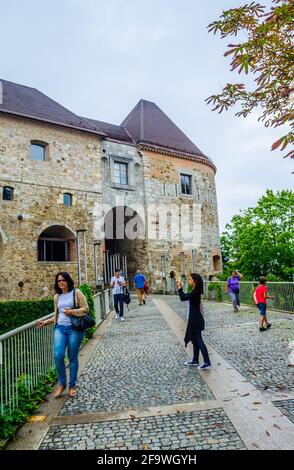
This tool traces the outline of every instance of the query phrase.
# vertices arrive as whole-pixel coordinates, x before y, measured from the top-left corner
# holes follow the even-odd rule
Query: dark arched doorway
[[[116,255],[115,259],[116,267],[123,269],[122,261],[122,257],[125,257],[127,265],[127,275],[128,281],[132,279],[139,268],[144,274],[146,271],[147,249],[147,242],[145,236],[145,224],[142,218],[134,209],[126,206],[116,206],[106,214],[104,219],[105,237],[105,248],[106,252],[110,257]]]

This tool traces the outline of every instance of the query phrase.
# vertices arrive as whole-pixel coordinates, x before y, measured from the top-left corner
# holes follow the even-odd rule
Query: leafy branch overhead
[[[231,71],[254,75],[254,85],[252,90],[247,89],[243,83],[232,84],[228,82],[220,94],[210,96],[205,100],[213,105],[213,111],[222,112],[239,103],[241,109],[235,115],[246,117],[255,108],[261,108],[261,114],[258,119],[263,121],[266,127],[271,126],[277,127],[286,126],[286,133],[272,144],[272,150],[279,148],[283,151],[289,144],[289,152],[284,156],[294,158],[294,40],[294,0],[272,0],[272,5],[270,9],[260,4],[255,2],[223,12],[219,19],[208,26],[208,31],[215,34],[219,32],[222,39],[231,36],[238,36],[240,32],[245,33],[247,41],[227,44],[228,49],[223,56],[231,58]]]

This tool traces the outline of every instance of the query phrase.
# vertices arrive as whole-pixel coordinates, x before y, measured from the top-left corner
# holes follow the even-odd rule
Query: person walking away
[[[259,331],[265,331],[271,327],[271,323],[268,322],[266,315],[266,309],[267,305],[266,303],[266,299],[274,299],[273,295],[272,297],[267,295],[268,290],[266,286],[266,279],[264,276],[260,276],[259,279],[259,283],[260,285],[255,289],[254,296],[254,300],[258,308],[260,313],[259,320]]]
[[[240,307],[240,280],[242,279],[243,275],[236,270],[235,270],[231,272],[231,277],[228,278],[226,286],[226,293],[229,292],[234,310],[235,314],[239,311],[238,306]]]
[[[178,294],[179,294],[181,301],[189,300],[189,316],[184,342],[185,340],[185,348],[190,341],[193,343],[193,358],[184,364],[188,366],[198,366],[198,370],[205,370],[210,368],[211,364],[207,348],[202,338],[202,332],[205,327],[204,319],[200,309],[201,301],[201,294],[203,294],[203,281],[200,275],[196,273],[192,273],[189,278],[188,282],[192,289],[189,293],[185,293],[184,294],[181,281],[177,281]],[[202,354],[204,362],[199,366],[199,354],[200,350]]]
[[[114,308],[115,306],[116,315],[116,319],[121,321],[122,322],[124,321],[123,300],[123,289],[126,285],[125,279],[124,278],[120,273],[120,269],[116,267],[115,271],[115,275],[111,278],[110,286],[113,290]]]
[[[139,304],[139,306],[142,306],[143,302],[145,305],[145,297],[144,286],[146,279],[144,275],[142,274],[140,270],[137,270],[136,276],[135,276],[133,280],[134,284],[134,287],[137,293]]]
[[[77,394],[76,385],[78,370],[78,357],[80,346],[84,336],[84,331],[78,331],[73,328],[70,316],[82,316],[87,314],[89,310],[88,304],[86,299],[82,292],[78,289],[74,289],[74,282],[68,272],[60,272],[55,276],[54,317],[41,321],[37,321],[37,327],[41,328],[49,324],[54,323],[54,351],[55,367],[57,372],[59,384],[55,393],[55,398],[59,398],[66,388],[66,376],[65,357],[66,349],[68,349],[69,367],[69,396],[74,398]]]
[[[148,283],[146,278],[145,277],[144,288],[145,299],[147,299],[149,291],[149,288]]]

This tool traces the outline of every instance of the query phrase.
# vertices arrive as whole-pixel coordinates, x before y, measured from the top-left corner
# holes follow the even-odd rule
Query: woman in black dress
[[[189,361],[185,362],[185,365],[192,366],[199,366],[199,351],[201,351],[204,360],[203,364],[198,367],[198,369],[203,370],[210,368],[211,366],[209,355],[201,333],[204,329],[204,319],[202,315],[200,307],[201,301],[201,294],[203,294],[203,281],[200,275],[192,272],[188,281],[193,290],[186,294],[183,291],[181,282],[177,281],[178,293],[180,297],[181,301],[189,300],[189,314],[188,323],[184,340],[185,342],[185,347],[191,341],[193,345],[193,352],[194,350],[193,358]]]

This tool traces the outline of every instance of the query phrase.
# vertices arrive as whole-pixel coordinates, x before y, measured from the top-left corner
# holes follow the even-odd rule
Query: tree
[[[271,190],[267,190],[266,194],[259,200],[257,206],[241,212],[233,217],[230,224],[227,224],[221,238],[221,243],[223,254],[223,263],[226,274],[237,267],[248,279],[256,278],[261,275],[271,275],[282,280],[288,281],[292,281],[294,273],[294,268],[293,264],[294,256],[294,236],[293,232],[294,220],[293,208],[294,206],[294,193],[290,190],[284,190],[275,194]]]
[[[279,148],[283,151],[288,146],[292,149],[284,156],[294,158],[294,50],[293,46],[294,32],[294,0],[272,0],[272,5],[270,9],[256,2],[252,2],[241,7],[227,10],[223,12],[219,19],[208,26],[209,32],[220,33],[221,37],[236,36],[241,32],[245,33],[247,40],[236,44],[228,44],[228,49],[223,56],[232,56],[231,71],[251,73],[255,76],[253,89],[249,90],[243,83],[227,84],[220,94],[211,96],[205,100],[214,105],[213,111],[217,110],[220,113],[239,103],[242,108],[235,115],[246,117],[255,108],[260,107],[262,113],[259,118],[267,126],[284,126],[289,131],[272,144],[272,150]]]

